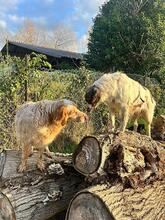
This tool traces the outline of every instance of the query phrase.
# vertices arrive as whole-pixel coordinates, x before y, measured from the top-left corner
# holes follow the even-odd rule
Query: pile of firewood
[[[1,183],[0,187],[1,191],[0,198],[0,219],[9,220],[20,220],[24,219],[29,220],[45,220],[67,209],[67,212],[64,219],[69,220],[113,220],[165,220],[165,145],[146,136],[132,131],[128,131],[124,133],[112,134],[101,134],[97,136],[90,136],[84,137],[77,147],[73,155],[57,155],[50,159],[45,156],[46,170],[42,173],[36,169],[35,165],[36,153],[30,159],[29,170],[23,174],[17,173],[17,168],[21,157],[19,151],[3,151],[0,155],[0,173]],[[60,216],[52,219],[60,220]]]

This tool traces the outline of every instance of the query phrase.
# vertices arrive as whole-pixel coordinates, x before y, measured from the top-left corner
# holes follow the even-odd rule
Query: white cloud
[[[76,16],[78,20],[80,16],[85,21],[89,23],[90,23],[92,19],[91,18],[96,16],[97,12],[98,14],[99,8],[100,6],[108,0],[82,0],[84,1],[80,0],[76,0],[74,1],[75,9],[74,21]]]
[[[33,21],[38,25],[42,25],[41,26],[46,24],[46,17],[42,16],[38,17],[32,17],[30,18],[22,16],[19,16],[15,14],[9,14],[8,16],[9,20],[17,24],[21,24],[27,20],[29,20],[29,19]]]
[[[31,20],[33,20],[36,24],[41,25],[46,25],[46,21],[47,23],[46,18],[47,17],[41,16],[39,17],[32,17]]]
[[[85,34],[79,39],[78,52],[82,53],[86,53],[87,51],[87,47],[89,35],[89,33]]]
[[[16,9],[18,4],[23,1],[21,0],[0,0],[0,5],[1,5],[0,9],[1,13],[2,11],[6,11],[11,8],[14,9]]]
[[[25,0],[0,0],[0,26],[4,28],[7,28],[7,18],[9,18],[7,14],[8,14],[9,10],[11,10],[12,8],[13,11],[17,9],[18,4],[22,2],[23,1]],[[14,17],[13,18],[14,20]]]
[[[77,9],[77,10],[90,13],[93,14],[97,13],[99,9],[99,8],[102,4],[106,2],[106,0],[83,0],[84,1],[80,0],[75,0],[75,2],[74,2]]]
[[[20,24],[24,22],[26,18],[23,16],[18,16],[14,14],[9,14],[8,16],[11,21],[15,23]]]
[[[6,22],[4,20],[0,20],[0,27],[5,29],[7,26]]]

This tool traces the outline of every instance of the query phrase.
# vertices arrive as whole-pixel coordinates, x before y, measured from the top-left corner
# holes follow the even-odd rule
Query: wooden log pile
[[[18,173],[17,170],[21,157],[21,152],[15,150],[1,151],[0,158],[0,220],[44,220],[56,215],[66,209],[71,199],[75,193],[82,189],[81,185],[83,181],[82,176],[75,172],[71,166],[71,156],[55,156],[53,160],[45,156],[45,161],[47,165],[45,172],[41,172],[37,169],[35,164],[37,156],[37,151],[29,160],[29,169],[24,173]]]
[[[160,142],[164,142],[165,144],[165,115],[159,115],[154,119],[152,133],[153,138],[159,140]]]
[[[76,170],[87,176],[87,180],[91,182],[91,186],[77,193],[70,203],[67,213],[66,220],[114,220],[139,220],[143,219],[148,220],[165,220],[165,147],[147,136],[137,133],[127,131],[129,132],[109,135],[100,135],[96,137],[85,137],[80,143],[73,156],[73,163]]]
[[[65,220],[165,220],[165,145],[155,141],[147,136],[132,131],[128,131],[124,133],[112,134],[101,134],[97,136],[90,136],[84,137],[77,147],[72,157],[68,156],[54,156],[52,160],[46,157],[46,171],[43,173],[37,170],[35,166],[36,153],[30,158],[29,165],[29,170],[23,174],[17,173],[17,169],[21,156],[19,151],[5,151],[0,154],[0,187],[1,191],[0,198],[0,219],[7,220],[17,220],[28,219],[34,220],[41,219],[45,220],[67,209]],[[64,220],[64,218],[54,217],[53,220]]]

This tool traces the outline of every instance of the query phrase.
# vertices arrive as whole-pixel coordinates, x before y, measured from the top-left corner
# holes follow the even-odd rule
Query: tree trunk
[[[165,146],[161,145],[147,136],[134,132],[128,131],[124,133],[120,133],[116,135],[100,135],[96,137],[87,136],[81,141],[73,155],[73,163],[76,170],[83,174],[87,176],[96,174],[101,175],[105,173],[112,176],[117,176],[124,181],[129,183],[134,187],[144,181],[154,177],[159,179],[163,178],[164,174],[165,166]]]
[[[153,184],[135,189],[130,188],[126,189],[123,188],[123,185],[120,184],[110,187],[107,185],[97,185],[89,188],[80,192],[74,197],[69,206],[65,220],[127,220],[165,220],[165,181],[158,181]]]
[[[95,185],[78,193],[71,202],[67,212],[66,220],[147,220],[165,220],[165,146],[153,140],[147,136],[134,132],[128,131],[124,133],[100,135],[96,137],[86,137],[82,140],[73,156],[73,163],[75,168],[81,173],[86,175],[91,184]]]
[[[82,184],[83,180],[82,176],[74,171],[71,165],[71,160],[70,156],[56,156],[52,159],[45,157],[46,163],[46,168],[45,172],[41,172],[37,170],[35,165],[37,152],[28,160],[29,168],[26,172],[22,173],[17,173],[17,168],[20,162],[21,156],[21,151],[9,150],[7,151],[3,151],[0,155],[0,192],[1,190],[0,198],[0,219],[7,220],[39,220],[45,220],[66,209],[71,199],[75,193],[79,190],[83,188]]]

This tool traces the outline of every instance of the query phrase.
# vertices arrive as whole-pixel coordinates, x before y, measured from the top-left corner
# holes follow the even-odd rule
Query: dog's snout
[[[90,105],[88,105],[87,110],[87,112],[91,112],[92,110],[92,106]]]
[[[83,123],[88,121],[89,120],[88,116],[84,113],[82,114],[78,117],[78,120]]]
[[[85,113],[84,118],[86,122],[87,120],[88,122],[89,118]]]

